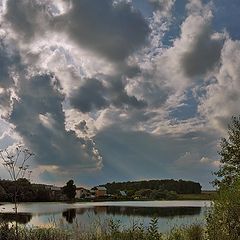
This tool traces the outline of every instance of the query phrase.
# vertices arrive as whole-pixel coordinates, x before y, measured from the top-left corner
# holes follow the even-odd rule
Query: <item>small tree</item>
[[[69,180],[63,188],[63,193],[66,194],[66,195],[69,200],[73,200],[75,198],[76,192],[76,185],[75,187],[74,182],[73,180]]]
[[[222,138],[221,141],[221,151],[220,149],[219,154],[221,157],[220,163],[221,163],[220,169],[216,172],[217,177],[221,178],[215,181],[216,186],[217,185],[224,184],[231,185],[234,181],[234,180],[240,176],[240,116],[236,117],[237,116],[233,116],[231,122],[228,126],[228,138]]]
[[[29,149],[25,148],[21,145],[17,145],[16,147],[12,147],[12,146],[2,150],[0,150],[0,156],[2,160],[2,163],[6,170],[7,170],[12,181],[14,181],[14,190],[13,197],[15,217],[16,231],[16,239],[19,239],[18,227],[17,220],[18,208],[17,210],[18,194],[18,188],[19,184],[18,180],[25,177],[27,173],[29,178],[32,171],[29,170],[29,166],[26,162],[34,155]]]

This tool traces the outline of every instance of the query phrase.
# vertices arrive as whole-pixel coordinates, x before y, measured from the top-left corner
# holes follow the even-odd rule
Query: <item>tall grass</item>
[[[19,229],[18,240],[204,240],[203,231],[201,226],[197,225],[193,225],[189,227],[185,227],[180,229],[175,229],[165,235],[159,232],[156,218],[153,218],[147,228],[140,224],[135,224],[129,228],[123,228],[118,221],[116,222],[110,220],[107,225],[96,225],[88,231],[80,228],[80,226],[74,228],[68,229],[57,227],[46,228],[34,227],[20,227]],[[16,239],[14,226],[9,227],[9,224],[0,224],[0,240],[12,240]]]

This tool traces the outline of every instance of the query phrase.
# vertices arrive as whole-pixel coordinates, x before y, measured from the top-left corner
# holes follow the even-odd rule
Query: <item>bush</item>
[[[214,202],[211,210],[207,218],[207,232],[210,240],[236,240],[240,239],[240,181],[238,178],[231,186],[225,185],[221,185],[217,198]]]

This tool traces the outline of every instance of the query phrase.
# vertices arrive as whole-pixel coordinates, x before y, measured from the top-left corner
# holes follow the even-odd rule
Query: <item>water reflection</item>
[[[167,217],[184,216],[199,215],[201,211],[201,207],[163,207],[165,208],[149,207],[111,207],[111,206],[106,208],[106,210],[107,214],[118,215],[136,216],[151,217],[155,216],[156,217]]]
[[[201,207],[161,207],[163,208],[155,207],[131,207],[109,206],[95,206],[97,207],[72,209],[68,209],[62,212],[62,216],[68,223],[72,224],[77,215],[79,216],[84,215],[107,215],[117,217],[115,216],[142,217],[148,217],[171,218],[184,216],[189,216],[200,215],[201,211]],[[30,222],[33,216],[31,213],[18,213],[17,218],[17,222],[22,224],[26,224]],[[16,217],[15,213],[0,213],[0,222],[11,222],[15,221]],[[43,214],[46,215],[48,214]]]
[[[0,213],[0,222],[14,222],[16,221],[21,224],[26,224],[30,222],[32,218],[32,214],[30,213],[19,213],[18,212],[17,217],[15,213]]]
[[[123,226],[131,226],[131,221],[138,221],[146,227],[148,226],[152,217],[157,217],[159,220],[159,229],[164,232],[169,230],[174,226],[187,225],[192,224],[195,222],[204,223],[206,214],[208,207],[202,202],[196,202],[192,203],[186,202],[149,202],[145,203],[133,202],[129,203],[123,202],[106,202],[104,203],[78,203],[74,204],[58,203],[23,203],[19,204],[17,221],[22,224],[26,224],[29,226],[48,226],[52,224],[66,224],[66,226],[75,226],[74,223],[77,223],[87,229],[89,227],[96,221],[97,222],[101,221],[103,223],[109,219],[120,220]],[[15,215],[12,211],[12,204],[3,204],[0,216],[0,222],[11,222],[15,221]],[[186,206],[188,204],[191,206]]]
[[[74,219],[76,218],[76,209],[69,209],[65,211],[62,213],[63,218],[65,218],[68,223],[72,224]]]
[[[100,206],[96,207],[89,208],[69,209],[62,212],[62,216],[68,223],[72,224],[77,215],[80,217],[82,215],[107,215],[117,217],[117,216],[138,217],[147,217],[170,218],[179,217],[184,216],[182,217],[189,216],[200,215],[201,211],[201,207],[166,207],[162,208],[152,207],[128,207],[108,206]]]
[[[123,216],[127,216],[148,217],[160,217],[162,218],[166,217],[187,216],[199,215],[201,212],[201,207],[165,207],[161,208],[157,207],[130,207],[108,206],[97,206],[99,207],[87,208],[82,208],[78,209],[74,212],[72,208],[67,211],[63,213],[65,218],[68,211],[72,211],[72,214],[68,213],[68,216],[71,217],[75,218],[77,212],[77,215],[82,215],[86,213],[87,212],[90,214],[98,215],[104,213],[108,215],[115,216],[119,215]]]

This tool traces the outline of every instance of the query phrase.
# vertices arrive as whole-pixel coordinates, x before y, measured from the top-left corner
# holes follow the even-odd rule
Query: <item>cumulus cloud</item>
[[[92,168],[100,168],[101,166],[102,159],[98,151],[95,147],[95,143],[90,139],[78,138],[74,131],[65,131],[65,116],[62,107],[62,102],[64,97],[59,90],[58,85],[58,81],[50,74],[38,74],[40,75],[35,75],[20,83],[18,97],[19,95],[19,100],[14,100],[13,109],[9,121],[15,125],[15,129],[20,135],[24,141],[36,155],[37,163],[41,165],[54,165],[61,169],[67,166],[71,167],[74,166],[79,170],[83,168],[91,169]]]
[[[29,41],[38,35],[38,37],[46,32],[46,26],[48,25],[49,17],[48,12],[46,6],[43,2],[35,0],[34,1],[30,0],[17,1],[11,0],[7,0],[7,11],[5,17],[6,23],[10,25],[14,32],[17,33],[19,38],[25,41]]]
[[[143,45],[146,41],[149,30],[148,26],[142,15],[131,7],[131,5],[125,2],[121,2],[114,4],[110,1],[106,0],[99,1],[95,0],[94,1],[80,0],[82,1],[74,0],[69,0],[70,6],[69,10],[65,13],[52,19],[53,30],[54,29],[60,32],[64,31],[71,37],[69,38],[81,46],[86,47],[107,58],[114,61],[121,61],[125,59],[135,50]]]
[[[71,97],[70,98],[70,102],[73,107],[78,109],[83,112],[89,112],[93,110],[94,109],[98,109],[105,108],[109,105],[107,99],[105,98],[105,94],[106,90],[102,83],[99,80],[95,79],[86,79],[85,84],[75,91],[73,92]]]
[[[179,107],[183,106],[188,99],[187,94],[191,88],[199,84],[203,80],[209,78],[206,76],[213,74],[220,65],[221,57],[221,52],[226,36],[222,33],[216,33],[212,27],[212,12],[211,5],[203,5],[201,1],[196,0],[188,3],[186,7],[188,15],[180,27],[180,35],[174,39],[172,46],[165,48],[154,41],[152,44],[153,52],[144,56],[143,61],[140,60],[140,65],[142,69],[142,75],[131,80],[128,84],[128,88],[132,94],[147,100],[149,106],[153,109],[165,109],[165,114],[170,111]],[[163,119],[161,116],[159,119]]]
[[[225,44],[222,50],[221,57],[221,67],[217,73],[213,77],[213,81],[207,86],[206,90],[206,94],[201,99],[201,103],[199,107],[199,112],[208,119],[212,126],[217,129],[221,132],[225,130],[230,119],[232,115],[236,115],[239,114],[239,108],[240,94],[239,90],[240,84],[240,70],[239,72],[240,58],[239,56],[240,52],[240,41],[235,41],[228,39]]]
[[[176,0],[149,0],[150,3],[154,5],[153,6],[159,10],[164,17],[168,16],[171,11],[173,6],[174,6]]]
[[[128,107],[132,107],[140,109],[146,106],[146,102],[142,100],[138,100],[135,96],[129,96],[126,91],[122,79],[117,76],[114,80],[109,79],[105,85],[98,79],[86,79],[84,84],[74,91],[72,95],[69,99],[71,104],[74,108],[78,109],[84,113],[89,112],[93,110],[97,110],[107,108],[110,104],[118,108],[123,108],[124,106]]]
[[[188,18],[188,20],[183,27],[184,27],[183,32],[187,35],[191,34],[194,40],[190,44],[189,48],[183,55],[181,61],[182,66],[186,75],[190,77],[201,76],[205,74],[209,71],[213,69],[220,61],[221,51],[223,44],[224,37],[220,35],[213,35],[211,23],[209,21],[205,21],[200,17],[192,17],[194,16]],[[194,26],[198,30],[190,33],[189,29]]]
[[[211,12],[211,8],[207,8],[201,7],[197,12],[196,8],[193,12],[189,10],[189,16],[185,20],[181,26],[181,33],[180,38],[176,39],[173,44],[173,47],[167,50],[159,59],[159,63],[162,64],[166,65],[166,64],[170,65],[171,73],[174,73],[174,80],[177,84],[179,79],[183,83],[188,79],[193,80],[194,77],[198,77],[199,75],[203,77],[208,71],[213,70],[214,66],[219,62],[224,38],[221,34],[214,34],[211,23],[212,17]],[[190,10],[196,6],[188,6]]]
[[[0,66],[1,64],[0,73],[0,87],[3,88],[8,88],[12,85],[14,84],[13,78],[14,72],[14,71],[19,70],[20,66],[20,57],[18,53],[11,44],[12,43],[8,42],[5,38],[6,38],[5,33],[0,40]]]

